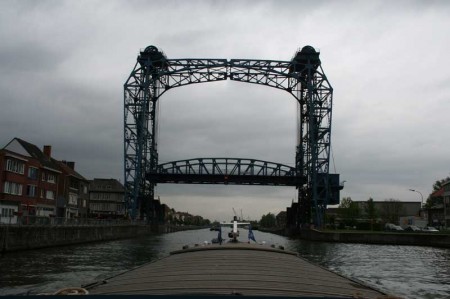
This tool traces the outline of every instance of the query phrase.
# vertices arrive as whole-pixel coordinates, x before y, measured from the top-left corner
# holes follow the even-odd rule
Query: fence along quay
[[[8,252],[49,247],[60,246],[102,241],[131,238],[154,233],[165,233],[182,230],[187,230],[197,228],[189,226],[182,227],[178,227],[166,225],[159,225],[149,226],[146,221],[114,219],[67,219],[67,218],[24,216],[13,224],[4,223],[0,225],[0,252]]]

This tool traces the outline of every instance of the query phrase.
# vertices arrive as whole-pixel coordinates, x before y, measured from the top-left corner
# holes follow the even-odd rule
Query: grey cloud
[[[444,137],[450,128],[447,120],[450,74],[447,56],[450,40],[444,29],[449,27],[449,4],[445,1],[343,2],[279,1],[188,1],[2,1],[0,7],[0,142],[3,146],[16,135],[37,145],[52,144],[55,157],[75,161],[78,171],[87,177],[113,177],[123,180],[123,84],[134,66],[139,49],[152,44],[164,50],[169,58],[244,58],[289,60],[297,48],[310,44],[320,49],[324,69],[334,89],[332,144],[334,160],[330,168],[341,174],[341,180],[348,180],[342,194],[359,200],[393,198],[412,200],[417,198],[407,188],[421,190],[424,195],[430,192],[433,182],[448,175],[448,140]],[[295,158],[296,104],[289,94],[270,88],[227,81],[179,88],[170,91],[161,98],[159,149],[161,162],[205,156],[238,156],[292,164]],[[231,186],[193,186],[159,185],[157,191],[162,200],[182,210],[224,220],[224,213],[230,213],[232,204],[257,218],[270,211],[283,210],[295,196],[295,188],[266,188]]]
[[[3,76],[7,76],[11,75],[11,72],[34,72],[49,71],[55,68],[63,59],[63,53],[58,52],[53,49],[45,47],[45,45],[35,43],[29,42],[23,42],[13,45],[3,44],[0,48],[0,64],[2,67],[0,72],[4,74]]]

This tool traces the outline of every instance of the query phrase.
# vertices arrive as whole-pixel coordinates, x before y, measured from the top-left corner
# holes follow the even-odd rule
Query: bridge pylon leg
[[[165,57],[160,53],[156,47],[150,46],[139,54],[135,67],[124,85],[124,146],[125,200],[126,206],[132,219],[146,215],[147,220],[151,222],[152,214],[152,206],[154,198],[154,192],[155,184],[148,181],[146,178],[146,172],[156,169],[158,163],[157,140],[157,120],[158,100],[161,90],[161,77],[160,73],[164,66]]]

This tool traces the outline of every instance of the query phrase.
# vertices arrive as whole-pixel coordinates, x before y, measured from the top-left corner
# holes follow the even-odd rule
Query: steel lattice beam
[[[169,162],[157,166],[156,172],[147,172],[147,180],[159,183],[179,183],[202,184],[230,184],[255,185],[297,186],[303,184],[303,177],[297,177],[295,168],[286,165],[264,161],[251,159],[233,158],[200,158],[194,159]]]
[[[157,137],[156,135],[158,100],[163,93],[174,88],[192,84],[229,80],[268,86],[289,92],[297,100],[299,119],[295,174],[297,178],[307,178],[296,181],[299,192],[300,222],[309,223],[311,216],[311,204],[313,204],[316,217],[315,222],[320,225],[322,212],[329,198],[330,189],[328,177],[331,133],[332,89],[322,69],[319,54],[310,45],[297,52],[291,61],[254,60],[242,59],[169,59],[155,47],[149,45],[138,57],[138,61],[124,86],[125,113],[124,117],[125,183],[128,207],[132,212],[132,216],[136,217],[136,208],[142,207],[143,201],[151,201],[154,196],[154,186],[158,181],[154,176],[164,165],[158,166]],[[220,167],[216,163],[213,167]]]

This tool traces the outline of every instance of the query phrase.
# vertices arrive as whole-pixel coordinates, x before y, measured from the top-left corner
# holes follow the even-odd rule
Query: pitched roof
[[[48,157],[35,145],[25,141],[19,138],[13,138],[18,141],[23,148],[28,152],[30,156],[38,160],[42,166],[56,170],[58,170],[58,166]]]
[[[76,171],[61,161],[58,161],[54,159],[52,159],[53,162],[57,164],[60,169],[61,169],[63,173],[70,175],[80,180],[89,181]]]
[[[434,192],[429,196],[431,197],[439,197],[443,196],[444,190],[444,188],[440,188],[440,189]]]
[[[93,180],[89,180],[90,186],[90,191],[102,191],[106,189],[112,192],[124,192],[124,187],[118,180],[114,179],[93,178],[95,179]],[[109,189],[105,188],[108,186],[112,187]]]

